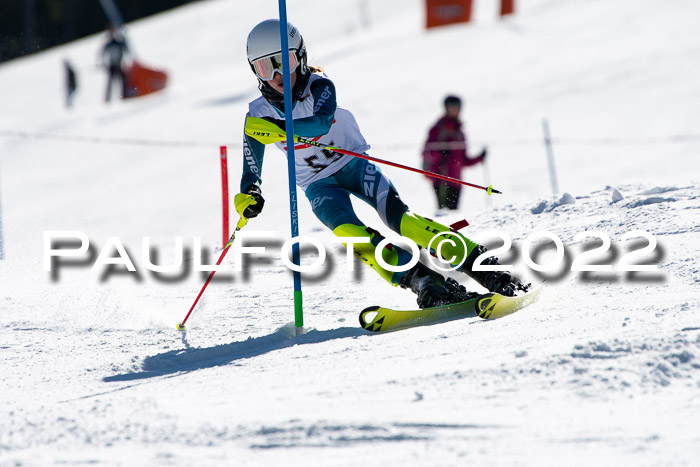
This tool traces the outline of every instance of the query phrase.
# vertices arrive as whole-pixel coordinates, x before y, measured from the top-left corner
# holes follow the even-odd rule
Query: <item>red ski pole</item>
[[[212,270],[206,281],[184,319],[177,325],[177,329],[183,331],[185,330],[185,323],[193,311],[195,307],[217,270]],[[219,266],[233,243],[237,232],[247,224],[248,219],[244,217],[241,217],[235,229],[227,243],[218,260],[215,266]]]
[[[490,185],[486,187],[474,184],[450,177],[423,170],[397,163],[346,150],[294,135],[294,141],[305,144],[322,148],[339,153],[356,157],[418,173],[431,177],[452,182],[486,191],[490,196],[492,193],[503,194],[500,191],[495,189]],[[283,141],[287,138],[285,132],[274,123],[264,119],[252,117],[248,117],[246,121],[245,132],[248,135],[264,144],[268,144]]]
[[[484,190],[490,195],[493,193],[502,194],[500,191],[495,189],[490,185],[486,187],[466,182],[462,180],[428,171],[381,159],[331,146],[301,137],[295,136],[295,142],[302,143],[330,150],[339,153],[344,154],[395,167],[429,176],[430,177],[452,182],[467,186]]]

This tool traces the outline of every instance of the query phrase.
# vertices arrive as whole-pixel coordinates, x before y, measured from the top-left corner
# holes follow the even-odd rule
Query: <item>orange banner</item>
[[[125,98],[133,97],[137,97],[162,90],[166,87],[168,78],[167,74],[163,71],[152,69],[144,66],[135,60],[130,67],[125,70],[126,90]]]
[[[471,18],[473,0],[426,0],[426,28],[436,27],[456,23],[469,22]]]
[[[501,0],[501,4],[500,15],[502,16],[509,15],[514,13],[514,6],[515,0]]]

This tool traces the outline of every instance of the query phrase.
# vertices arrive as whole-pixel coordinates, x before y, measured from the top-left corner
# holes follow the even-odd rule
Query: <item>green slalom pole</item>
[[[289,56],[287,52],[289,48],[287,26],[286,0],[279,0],[280,33],[283,69],[284,102],[286,130],[288,134],[294,134],[293,119],[293,110]],[[295,162],[295,155],[294,140],[287,144],[288,176],[289,182],[291,227],[292,238],[299,237],[299,231]],[[303,307],[300,271],[293,271],[294,289],[294,303],[295,325],[297,335],[302,333],[304,324],[303,317]],[[295,265],[300,266],[299,242],[295,242],[292,246],[292,261]]]

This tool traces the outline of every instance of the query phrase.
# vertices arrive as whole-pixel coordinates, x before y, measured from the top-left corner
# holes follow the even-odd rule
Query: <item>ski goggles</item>
[[[253,61],[252,63],[256,76],[263,81],[268,81],[273,79],[275,73],[282,75],[283,66],[282,61],[282,52],[276,54],[260,58]],[[289,50],[289,59],[290,73],[295,71],[299,64],[294,50]]]

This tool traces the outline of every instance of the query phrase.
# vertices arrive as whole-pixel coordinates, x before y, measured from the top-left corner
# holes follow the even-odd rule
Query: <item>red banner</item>
[[[514,6],[515,0],[501,0],[501,4],[500,15],[502,16],[509,15],[514,13]]]
[[[469,22],[471,18],[473,0],[426,0],[426,28],[436,27],[456,23]]]

